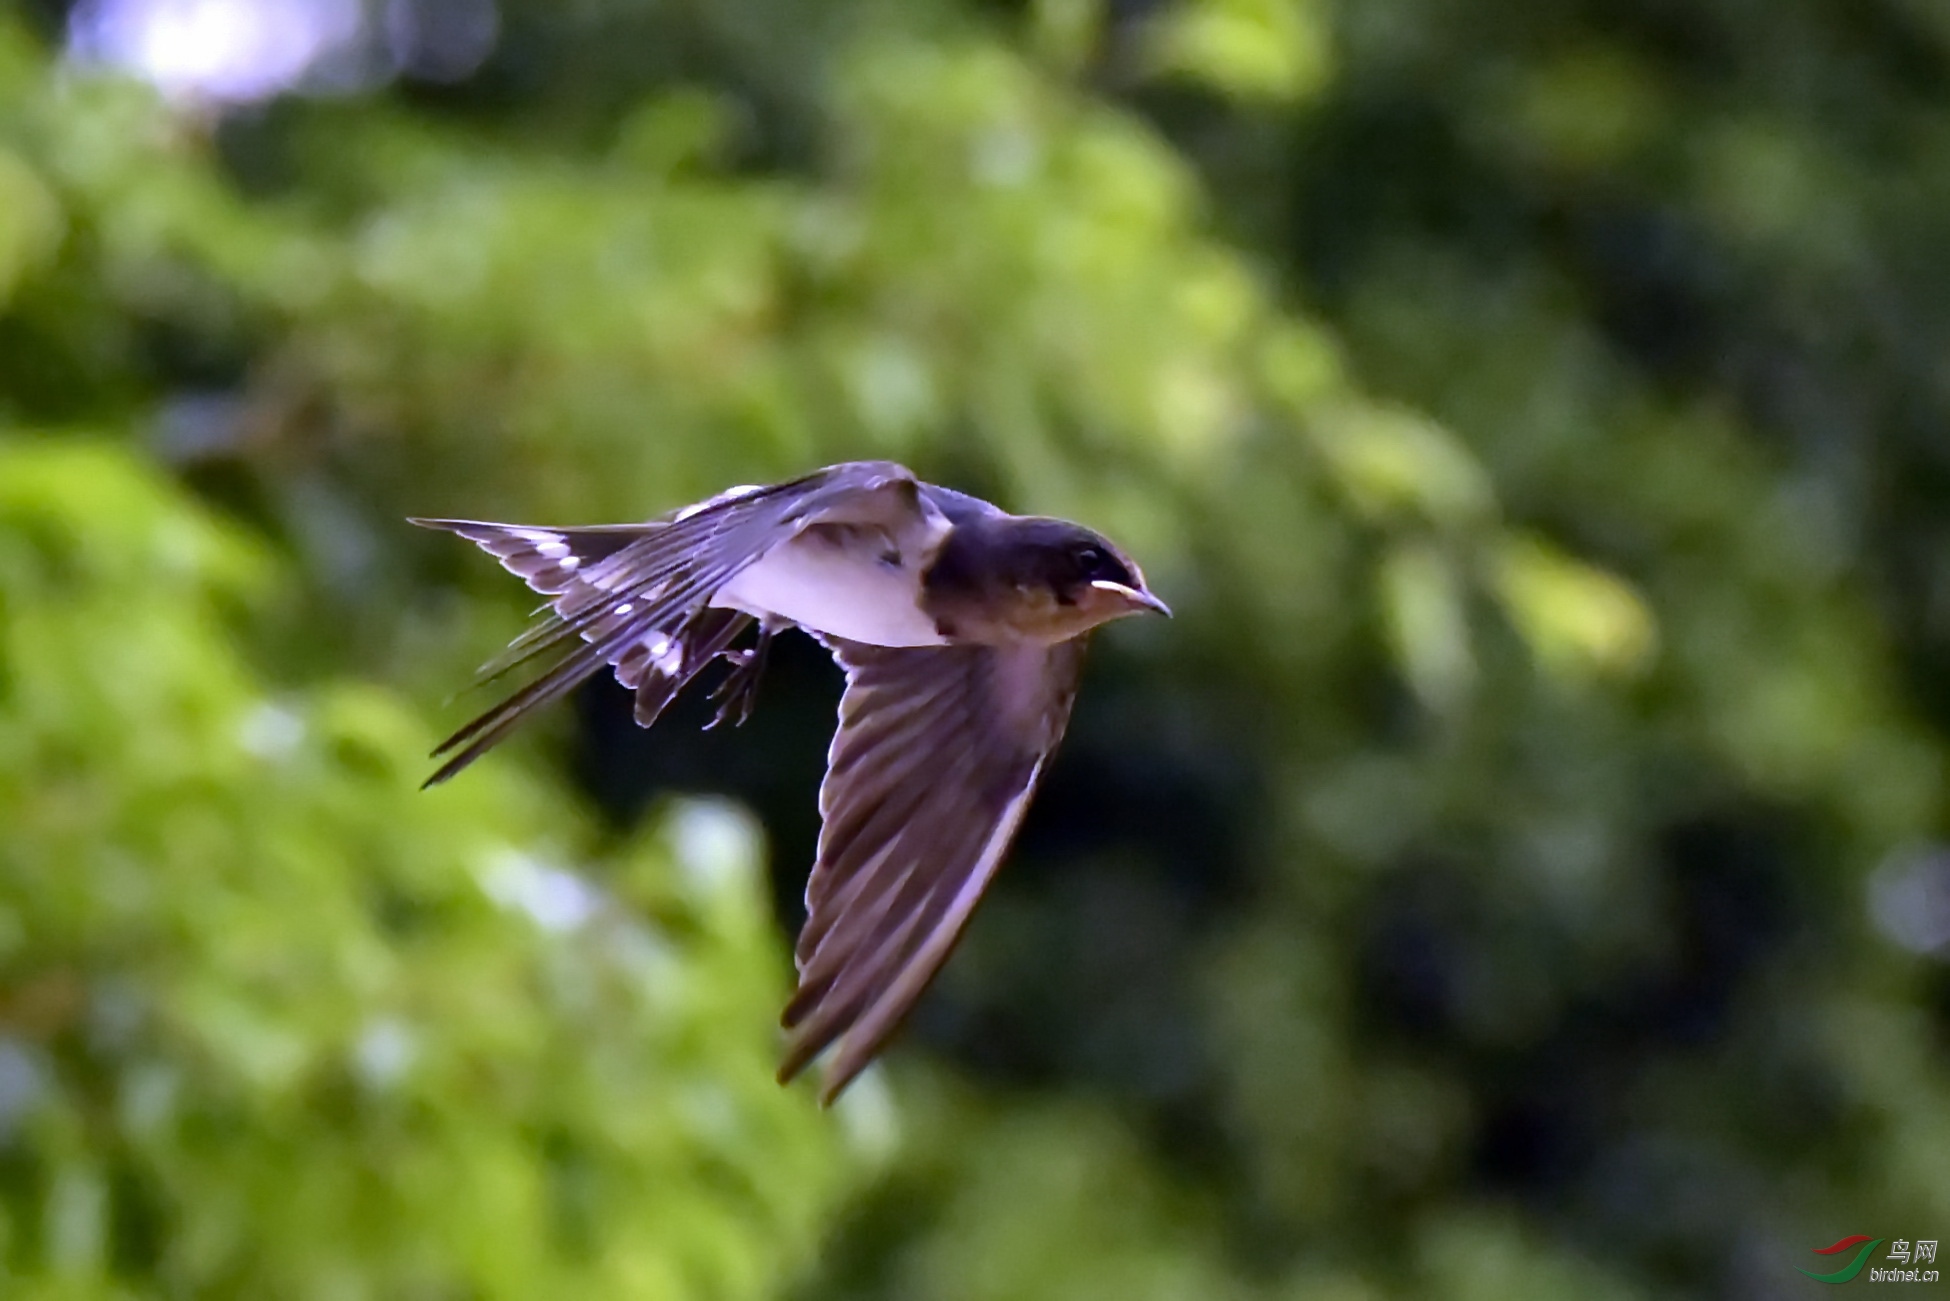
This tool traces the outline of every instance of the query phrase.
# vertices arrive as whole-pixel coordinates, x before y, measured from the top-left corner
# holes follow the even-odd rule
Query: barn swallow
[[[542,620],[482,671],[484,680],[544,658],[549,665],[530,683],[459,730],[433,753],[450,756],[426,785],[452,778],[532,713],[608,665],[635,697],[635,719],[645,727],[714,659],[729,663],[712,726],[748,716],[771,637],[795,626],[821,641],[847,677],[819,800],[822,828],[806,895],[808,918],[796,944],[797,988],[781,1018],[789,1034],[778,1079],[785,1084],[837,1042],[819,1097],[828,1104],[878,1053],[947,959],[1003,859],[1071,711],[1087,636],[1099,624],[1140,612],[1170,613],[1129,557],[1102,535],[1062,519],[1014,516],[980,499],[924,482],[893,462],[843,463],[777,486],[741,487],[643,524],[554,528],[456,520],[412,520],[471,539],[549,600]]]

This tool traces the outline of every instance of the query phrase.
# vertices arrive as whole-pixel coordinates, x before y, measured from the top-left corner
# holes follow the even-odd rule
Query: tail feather
[[[541,609],[544,618],[480,671],[476,686],[557,651],[562,652],[538,677],[458,730],[433,751],[436,757],[456,751],[424,784],[429,787],[451,778],[507,736],[529,714],[564,695],[608,664],[637,697],[636,718],[645,727],[713,660],[728,653],[753,622],[747,614],[709,607],[708,598],[741,567],[720,555],[710,567],[696,566],[680,529],[667,522],[599,527],[556,528],[461,520],[414,519],[420,526],[453,532],[476,543],[548,600]]]
[[[617,553],[639,539],[664,526],[660,523],[566,528],[520,526],[468,520],[414,518],[407,521],[421,527],[453,532],[477,544],[538,593],[551,596],[565,593],[576,583],[583,568]]]

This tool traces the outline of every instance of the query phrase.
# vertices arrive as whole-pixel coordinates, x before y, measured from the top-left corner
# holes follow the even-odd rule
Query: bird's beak
[[[1117,597],[1135,610],[1147,610],[1171,618],[1173,613],[1164,602],[1148,591],[1107,580],[1096,580],[1091,582],[1091,587]]]

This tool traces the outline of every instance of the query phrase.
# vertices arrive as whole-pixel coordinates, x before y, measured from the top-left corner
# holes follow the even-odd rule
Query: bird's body
[[[834,1042],[841,1044],[821,1094],[829,1101],[873,1058],[945,960],[1004,855],[1068,719],[1088,631],[1105,621],[1144,610],[1165,611],[1130,560],[1104,538],[1068,521],[1011,515],[979,499],[922,482],[893,462],[844,463],[782,485],[739,488],[646,524],[563,529],[450,520],[414,521],[465,535],[550,599],[553,613],[483,672],[487,677],[554,652],[555,658],[534,681],[460,730],[435,753],[456,752],[428,783],[443,781],[484,753],[529,713],[608,665],[637,696],[636,719],[645,726],[714,659],[731,663],[718,721],[748,713],[770,637],[794,625],[819,638],[848,674],[820,799],[822,833],[796,953],[800,983],[783,1019],[792,1034],[780,1078],[789,1079]],[[737,645],[755,622],[756,645]]]
[[[928,561],[948,525],[937,518],[920,517],[905,526],[876,527],[844,523],[813,525],[777,546],[719,590],[710,604],[790,623],[818,633],[860,643],[888,647],[940,646],[948,643],[921,606],[922,584]]]

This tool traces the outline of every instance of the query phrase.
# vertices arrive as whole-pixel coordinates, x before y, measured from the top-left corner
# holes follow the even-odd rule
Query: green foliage
[[[573,811],[505,771],[423,798],[415,789],[429,733],[395,697],[374,687],[328,682],[288,696],[270,692],[235,650],[235,619],[275,589],[282,567],[119,450],[99,443],[0,443],[0,710],[8,720],[0,756],[0,957],[8,1028],[0,1069],[12,1152],[0,1182],[10,1297],[536,1295],[761,1296],[799,1259],[839,1176],[830,1128],[804,1100],[772,1086],[769,1020],[781,987],[752,872],[754,841],[742,818],[705,804],[680,809],[618,852],[590,862],[576,851]]]
[[[1927,1237],[1950,1226],[1944,1000],[1945,499],[1944,24],[1921,2],[1511,7],[1478,0],[713,4],[504,2],[497,55],[462,86],[396,85],[225,114],[70,65],[0,2],[0,463],[0,1259],[7,1296],[759,1296],[1092,1298],[1626,1297],[1784,1293],[1809,1245],[1859,1230]],[[438,700],[516,624],[521,596],[491,565],[401,527],[404,514],[619,520],[831,460],[886,455],[1017,508],[1084,518],[1127,543],[1181,617],[1102,636],[1074,730],[1019,857],[889,1074],[832,1117],[768,1079],[785,945],[763,916],[748,822],[718,804],[634,807],[666,786],[737,790],[787,847],[809,808],[830,702],[782,674],[760,715],[818,719],[711,755],[668,727],[634,751],[585,718],[576,769],[606,801],[602,819],[538,781],[526,741],[431,795],[415,791]],[[914,1071],[928,1047],[977,1071]]]

